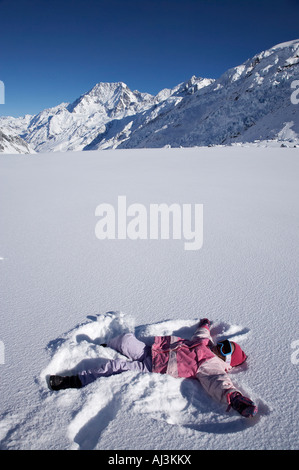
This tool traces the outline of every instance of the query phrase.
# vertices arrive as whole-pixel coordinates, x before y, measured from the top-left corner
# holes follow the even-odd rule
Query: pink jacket
[[[152,371],[158,373],[165,373],[175,377],[182,377],[186,378],[191,377],[195,377],[201,364],[206,361],[215,357],[215,356],[208,346],[210,340],[209,331],[206,327],[200,328],[201,332],[207,334],[199,335],[199,330],[197,330],[196,334],[189,340],[174,336],[169,336],[155,337],[155,341],[152,347]]]
[[[219,402],[228,403],[230,393],[237,391],[228,374],[231,367],[215,355],[208,346],[211,341],[210,331],[207,325],[198,327],[191,340],[187,340],[174,336],[169,336],[155,337],[155,341],[152,347],[152,372],[169,374],[174,377],[189,378],[196,378],[201,384],[208,394]]]

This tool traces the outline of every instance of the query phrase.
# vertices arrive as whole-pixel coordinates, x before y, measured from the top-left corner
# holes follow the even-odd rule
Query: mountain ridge
[[[179,84],[171,89],[163,89],[156,95],[131,90],[124,82],[109,83],[99,82],[90,90],[83,94],[72,103],[62,103],[54,107],[46,109],[34,116],[27,115],[21,118],[0,117],[0,128],[4,134],[18,136],[37,152],[134,148],[188,147],[197,146],[225,145],[264,142],[278,142],[293,146],[299,144],[299,107],[291,102],[291,84],[299,75],[299,40],[293,40],[276,45],[255,55],[236,67],[230,68],[217,79],[210,79],[193,76],[188,80]]]

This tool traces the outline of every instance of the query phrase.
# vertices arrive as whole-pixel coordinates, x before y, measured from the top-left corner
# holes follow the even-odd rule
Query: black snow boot
[[[51,375],[49,379],[49,384],[51,389],[56,391],[71,388],[81,388],[82,384],[78,376],[77,375],[71,376],[59,376]]]

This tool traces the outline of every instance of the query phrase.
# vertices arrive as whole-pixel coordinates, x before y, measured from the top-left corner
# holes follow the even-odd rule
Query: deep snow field
[[[295,148],[265,148],[236,146],[210,148],[109,151],[0,156],[0,317],[0,449],[7,449],[190,450],[298,449],[298,388],[299,355],[298,306],[299,150]],[[126,373],[98,380],[83,389],[52,392],[47,387],[47,374],[78,370],[96,365],[108,358],[118,357],[118,352],[99,346],[105,339],[124,331],[132,331],[150,345],[154,335],[173,334],[189,338],[201,317],[211,318],[213,338],[226,336],[239,342],[248,355],[247,363],[233,371],[232,380],[259,405],[259,414],[250,421],[210,399],[195,380],[175,379],[167,375]],[[99,240],[95,235],[96,207],[106,202],[117,208],[117,199],[125,194],[128,204],[203,204],[203,244],[201,249],[185,251],[183,239]]]

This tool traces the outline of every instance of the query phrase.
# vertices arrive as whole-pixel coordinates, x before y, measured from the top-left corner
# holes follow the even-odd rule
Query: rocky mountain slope
[[[4,134],[0,129],[0,153],[15,154],[21,153],[27,154],[31,153],[35,153],[35,152],[22,138],[17,135],[8,135]]]

